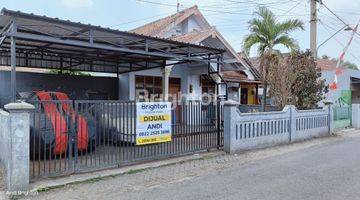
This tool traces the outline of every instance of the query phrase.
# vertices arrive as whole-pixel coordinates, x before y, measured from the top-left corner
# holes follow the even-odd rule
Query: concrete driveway
[[[236,155],[222,155],[215,158],[198,160],[171,166],[162,167],[142,172],[124,175],[94,182],[83,183],[41,193],[37,196],[25,197],[32,199],[109,199],[194,199],[232,199],[236,200],[259,199],[277,200],[282,199],[317,199],[327,200],[332,199],[360,199],[360,132],[355,130],[344,135],[316,140]]]

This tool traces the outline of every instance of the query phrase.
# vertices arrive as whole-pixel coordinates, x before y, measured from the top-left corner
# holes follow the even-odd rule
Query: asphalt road
[[[202,161],[198,163],[194,162],[188,165],[160,168],[150,172],[137,173],[92,183],[88,183],[55,190],[33,197],[33,199],[127,199],[133,200],[138,199],[207,199],[232,199],[236,200],[259,199],[273,200],[286,199],[296,200],[311,199],[321,200],[338,199],[360,199],[360,136],[343,137],[306,148],[275,155],[260,159],[255,159],[249,162],[241,163],[241,156],[235,157],[220,158],[216,161]]]

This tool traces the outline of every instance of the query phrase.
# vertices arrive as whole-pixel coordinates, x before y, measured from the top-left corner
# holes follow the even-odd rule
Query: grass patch
[[[140,169],[131,169],[124,174],[132,174],[139,173],[147,170],[145,169],[147,168],[144,168]]]
[[[37,193],[38,191],[39,193],[42,192],[46,192],[51,189],[48,187],[41,187],[37,189]]]

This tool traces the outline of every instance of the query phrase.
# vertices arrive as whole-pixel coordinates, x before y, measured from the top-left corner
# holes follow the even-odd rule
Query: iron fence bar
[[[217,118],[216,116],[217,120],[217,146],[219,149],[220,145],[220,125],[221,121],[220,116],[220,102],[218,99],[217,104]]]
[[[48,101],[38,102],[37,107],[43,105],[54,104],[58,109],[61,108],[59,115],[50,115],[50,117],[54,117],[55,121],[61,121],[61,116],[63,116],[68,126],[66,133],[68,137],[68,144],[66,149],[66,153],[59,154],[54,152],[42,151],[40,145],[36,146],[36,140],[33,141],[39,155],[43,154],[44,159],[35,159],[32,165],[32,178],[54,176],[60,174],[64,174],[95,170],[116,166],[118,167],[132,163],[148,160],[189,153],[222,146],[222,111],[220,101],[205,106],[201,101],[183,101],[178,104],[171,113],[172,127],[172,141],[164,143],[136,146],[136,103],[132,101],[125,102],[121,101],[106,101],[102,100],[90,101],[73,101],[67,102],[74,111],[68,113],[62,106],[61,101]],[[50,140],[49,136],[54,133],[52,127],[51,120],[44,120],[45,128],[48,132],[39,128],[41,126],[37,124],[45,113],[42,109],[38,109],[34,113],[33,124],[34,132],[39,132],[46,140]],[[46,143],[42,142],[46,149],[54,149],[56,143]],[[84,140],[85,137],[87,133],[87,140]],[[84,142],[88,142],[87,146]],[[86,120],[86,125],[83,120]]]

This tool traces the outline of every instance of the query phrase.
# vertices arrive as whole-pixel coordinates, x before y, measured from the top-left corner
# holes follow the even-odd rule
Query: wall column
[[[232,123],[234,118],[238,113],[237,112],[237,108],[240,104],[234,101],[228,100],[230,101],[225,101],[223,105],[224,113],[227,113],[223,116],[224,118],[224,150],[226,153],[230,153],[232,154],[236,153],[236,149],[234,147],[234,142],[236,142],[236,124]]]
[[[5,179],[8,191],[14,192],[25,191],[29,190],[29,181],[30,159],[29,154],[30,148],[29,144],[30,136],[30,111],[34,109],[34,106],[27,103],[22,102],[18,103],[9,103],[3,107],[9,112],[8,116],[3,112],[2,116],[8,119],[4,121],[8,124],[3,124],[6,128],[6,141],[1,141],[5,143],[1,147],[5,149],[6,155],[1,159],[4,164],[6,173],[6,177]]]
[[[168,101],[169,89],[169,79],[171,71],[173,66],[164,66],[166,67],[162,68],[162,87],[163,101]]]
[[[360,127],[360,104],[352,104],[352,118],[351,118],[352,120],[351,125],[352,123],[352,127],[359,129]]]

